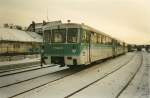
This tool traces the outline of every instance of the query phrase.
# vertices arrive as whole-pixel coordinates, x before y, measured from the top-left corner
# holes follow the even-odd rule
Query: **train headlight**
[[[44,46],[42,46],[41,49],[41,53],[44,53]]]
[[[75,53],[76,51],[76,49],[72,49],[72,52]]]
[[[44,49],[41,49],[41,53],[44,53]]]
[[[83,51],[83,55],[84,57],[86,53],[84,52],[86,51]]]

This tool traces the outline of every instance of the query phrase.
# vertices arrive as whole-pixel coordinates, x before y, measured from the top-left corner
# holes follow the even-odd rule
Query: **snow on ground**
[[[44,84],[51,81],[55,80],[66,75],[67,74],[69,73],[64,73],[56,74],[58,73],[54,73],[52,74],[48,74],[38,78],[36,78],[32,80],[27,81],[17,84],[2,88],[0,88],[0,98],[7,98],[23,92],[31,89]],[[60,68],[57,66],[53,67],[43,70],[37,71],[36,72],[36,73],[31,72],[29,73],[28,74],[29,77],[33,76],[32,77],[34,76],[32,75],[36,75],[38,76],[39,74],[43,74],[45,71],[45,75],[46,73],[50,73],[58,71],[65,69],[65,66],[64,68]],[[27,75],[25,75],[25,72],[24,74],[25,76],[21,75],[23,76],[19,76],[22,77],[21,80],[22,79],[23,79],[24,76],[25,78],[28,78]],[[16,76],[15,79],[17,81],[18,81],[17,78],[19,79],[20,78]],[[9,80],[12,78],[7,79]]]
[[[12,73],[21,71],[25,70],[29,70],[34,68],[41,67],[39,66],[40,64],[40,58],[31,58],[33,59],[29,58],[25,58],[25,59],[13,61],[6,61],[0,62],[0,76],[3,75]]]
[[[40,58],[36,58],[30,59],[31,58],[27,58],[25,59],[13,61],[8,61],[0,62],[0,67],[3,66],[11,65],[16,64],[20,64],[24,63],[35,62],[40,61]]]
[[[52,67],[44,68],[36,70],[30,71],[25,72],[11,75],[2,77],[0,77],[0,87],[3,86],[7,85],[21,81],[25,80],[39,76],[44,75],[50,73],[51,73],[62,70],[67,68],[68,67],[61,68],[58,66],[54,66]]]
[[[129,85],[125,91],[123,92],[119,98],[150,98],[150,90],[149,92],[150,86],[149,88],[150,84],[150,54],[145,54],[143,65],[133,80]]]
[[[62,79],[46,85],[44,86],[31,91],[15,97],[18,98],[51,98],[62,98],[75,91],[79,89],[96,80],[113,71],[121,66],[126,62],[131,59],[131,58],[134,54],[131,53],[130,55],[130,53],[126,55],[103,63],[92,67],[77,73]],[[138,59],[136,55],[133,59]],[[135,61],[134,63],[136,63]],[[78,98],[77,96],[76,98]]]
[[[29,66],[28,67],[23,67],[23,68],[16,68],[16,69],[9,70],[5,72],[5,71],[3,72],[3,71],[2,72],[0,71],[0,78],[1,76],[6,76],[7,75],[7,76],[12,74],[14,74],[14,73],[17,74],[18,73],[26,72],[26,71],[33,71],[33,70],[38,70],[41,69],[41,66],[36,64],[35,65]],[[42,68],[52,67],[52,66],[55,66],[55,65],[52,65],[52,64],[43,65]],[[56,65],[56,66],[58,66]]]
[[[116,96],[127,83],[136,71],[140,64],[139,65],[141,57],[138,54],[132,61],[119,70],[113,73],[107,77],[96,83],[76,94],[71,97],[72,98],[92,98],[90,97],[95,98],[116,98]]]

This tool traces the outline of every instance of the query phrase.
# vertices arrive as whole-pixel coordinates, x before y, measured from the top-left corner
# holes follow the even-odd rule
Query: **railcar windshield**
[[[78,41],[78,29],[76,28],[68,28],[67,37],[67,42],[70,43],[77,43]]]
[[[53,29],[52,31],[52,35],[51,42],[54,43],[65,43],[66,41],[66,29]]]
[[[45,30],[44,33],[44,41],[46,42],[50,42],[51,35],[51,31],[49,30]]]

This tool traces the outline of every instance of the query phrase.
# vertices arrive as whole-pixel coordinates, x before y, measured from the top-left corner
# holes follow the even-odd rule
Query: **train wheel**
[[[58,67],[65,67],[65,65],[61,65]]]
[[[71,70],[72,69],[76,67],[73,65],[67,65],[67,68],[68,66]]]

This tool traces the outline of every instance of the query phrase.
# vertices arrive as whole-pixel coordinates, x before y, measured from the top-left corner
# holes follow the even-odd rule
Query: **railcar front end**
[[[52,64],[56,64],[64,66],[67,65],[79,65],[81,64],[80,55],[81,51],[79,50],[81,50],[80,37],[80,29],[78,28],[60,28],[56,29],[57,28],[53,29],[49,29],[44,31],[44,39],[43,48],[44,50],[42,54],[43,54],[43,58],[45,58],[46,63]]]

